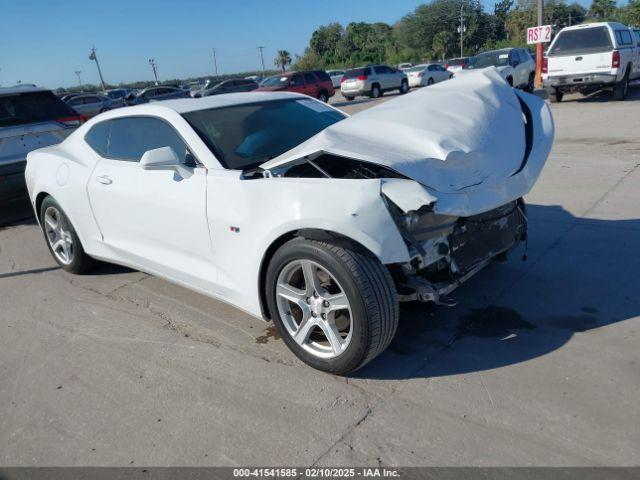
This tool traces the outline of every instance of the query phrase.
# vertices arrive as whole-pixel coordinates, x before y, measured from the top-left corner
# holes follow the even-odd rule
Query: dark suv
[[[124,97],[124,101],[126,105],[136,105],[150,102],[151,101],[157,101],[180,98],[189,98],[190,94],[189,90],[182,89],[177,87],[164,85],[155,86],[149,87],[136,94],[135,93],[131,93]]]
[[[254,81],[249,79],[229,79],[231,80],[226,80],[219,83],[210,88],[199,91],[193,94],[193,97],[196,98],[220,94],[229,93],[246,92],[254,90],[258,88],[258,84]]]
[[[328,102],[329,98],[333,96],[335,92],[332,82],[329,76],[325,71],[312,71],[288,72],[270,77],[262,81],[259,88],[255,91],[288,91],[302,93],[318,99],[324,102]]]
[[[2,216],[0,222],[6,221],[5,215],[12,216],[13,205],[20,209],[28,197],[25,183],[24,172],[26,164],[26,156],[31,150],[56,144],[65,139],[85,118],[59,99],[49,90],[41,88],[20,86],[11,88],[0,88],[0,203]]]

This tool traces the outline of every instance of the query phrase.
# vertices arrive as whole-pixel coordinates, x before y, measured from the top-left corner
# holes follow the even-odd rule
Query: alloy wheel
[[[290,261],[281,271],[276,282],[276,298],[278,313],[287,332],[303,349],[320,358],[328,359],[337,357],[346,350],[351,340],[353,327],[350,303],[344,290],[332,274],[325,268],[313,261],[305,259]]]
[[[74,251],[73,239],[71,233],[66,227],[66,223],[61,213],[56,207],[51,206],[46,209],[44,216],[45,235],[53,253],[60,262],[66,265],[72,264]]]

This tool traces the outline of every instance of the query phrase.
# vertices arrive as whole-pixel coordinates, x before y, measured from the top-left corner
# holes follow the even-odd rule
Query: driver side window
[[[138,162],[146,151],[168,146],[172,148],[183,163],[191,163],[187,146],[172,126],[164,121],[154,117],[129,117],[106,121],[95,125],[85,136],[85,140],[97,153],[106,158],[123,161]]]

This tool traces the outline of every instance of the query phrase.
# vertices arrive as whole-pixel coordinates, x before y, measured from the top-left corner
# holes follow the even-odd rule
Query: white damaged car
[[[308,96],[289,93],[242,93],[153,103],[106,112],[85,123],[59,145],[30,152],[25,175],[31,201],[53,257],[64,270],[85,273],[97,259],[137,268],[232,304],[255,316],[273,321],[285,342],[300,359],[317,369],[340,374],[351,372],[377,356],[390,344],[398,325],[399,302],[415,300],[451,304],[450,292],[497,257],[503,257],[526,237],[527,222],[522,197],[532,188],[550,152],[554,131],[550,110],[540,98],[510,88],[495,70],[488,69],[395,99],[350,117]]]

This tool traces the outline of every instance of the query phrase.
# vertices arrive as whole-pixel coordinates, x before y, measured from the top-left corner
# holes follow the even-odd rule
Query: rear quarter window
[[[632,45],[633,43],[632,37],[630,31],[626,30],[618,30],[615,32],[617,41],[619,46],[625,46]]]
[[[3,127],[50,121],[55,121],[62,118],[77,116],[75,111],[49,91],[42,91],[38,92],[23,92],[7,95],[0,95],[0,128]]]
[[[609,31],[607,27],[595,27],[581,29],[561,31],[550,50],[547,56],[558,56],[575,54],[580,53],[596,53],[608,51],[613,48]]]
[[[112,121],[104,121],[93,126],[87,133],[84,138],[86,143],[95,151],[100,155],[104,157],[108,157],[108,144]]]

